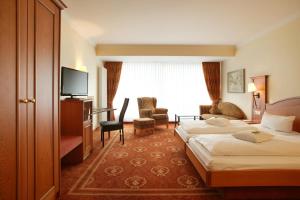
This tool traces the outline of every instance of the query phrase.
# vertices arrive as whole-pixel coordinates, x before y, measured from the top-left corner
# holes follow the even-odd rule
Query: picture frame
[[[240,69],[238,70],[232,71],[227,73],[227,92],[230,93],[245,93],[245,69]]]

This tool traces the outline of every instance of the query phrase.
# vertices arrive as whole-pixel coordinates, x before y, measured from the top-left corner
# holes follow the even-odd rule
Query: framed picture
[[[244,93],[245,91],[245,69],[242,69],[233,71],[227,73],[227,92],[230,93]]]

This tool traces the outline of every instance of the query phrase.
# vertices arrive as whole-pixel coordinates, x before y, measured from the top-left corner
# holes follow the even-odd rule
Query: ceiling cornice
[[[97,44],[96,47],[96,55],[99,56],[235,56],[236,49],[235,45],[134,45],[126,44],[128,45],[120,44],[121,45],[115,44]]]

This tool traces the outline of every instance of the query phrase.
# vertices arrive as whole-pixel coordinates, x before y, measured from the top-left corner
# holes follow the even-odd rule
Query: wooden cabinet
[[[83,136],[84,142],[83,140],[84,150],[84,158],[88,157],[91,152],[93,148],[93,134],[92,123],[88,122],[88,124],[84,125],[83,132]]]
[[[0,199],[16,199],[17,195],[17,175],[16,171],[17,165],[17,136],[18,138],[17,129],[17,105],[16,101],[17,97],[17,81],[16,83],[17,75],[17,29],[16,31],[17,23],[16,17],[17,9],[17,2],[12,0],[0,0],[0,60],[1,64],[0,71],[0,93],[1,97],[0,110],[0,128],[1,126],[0,135]]]
[[[81,138],[82,143],[76,148],[67,150],[70,152],[66,155],[61,155],[64,157],[62,161],[64,162],[71,163],[81,162],[82,161],[89,156],[93,149],[93,136],[92,117],[93,99],[66,99],[61,101],[61,136],[65,139],[71,140],[76,136]],[[73,147],[77,147],[74,144]]]
[[[0,52],[1,64],[0,81],[0,93],[2,98],[0,108],[1,123],[0,148],[0,200],[26,199],[30,200],[39,199],[56,199],[59,189],[59,70],[60,20],[60,11],[64,6],[59,0],[1,0],[0,11],[0,41],[1,45]]]

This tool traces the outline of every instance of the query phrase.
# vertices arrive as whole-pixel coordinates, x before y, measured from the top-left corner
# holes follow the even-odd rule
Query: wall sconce
[[[258,92],[257,91],[257,89],[254,83],[255,82],[252,82],[248,84],[248,92],[252,92],[253,94],[253,99],[255,106],[256,109],[257,107],[257,106],[255,98],[260,98],[260,93]],[[255,92],[257,92],[256,95]]]
[[[80,71],[87,72],[87,67],[85,66],[79,65],[81,66],[77,66],[74,68]]]

